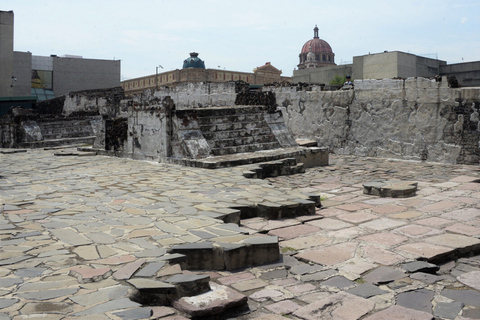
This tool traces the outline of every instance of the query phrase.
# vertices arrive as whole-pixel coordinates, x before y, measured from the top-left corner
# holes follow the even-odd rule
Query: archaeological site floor
[[[77,153],[75,148],[61,150],[30,149],[10,154],[6,148],[0,154],[0,319],[183,319],[192,317],[254,319],[480,319],[480,172],[479,166],[456,165],[331,155],[329,166],[308,168],[305,173],[263,179],[247,179],[242,166],[214,170]],[[418,188],[414,196],[395,198],[364,194],[363,185],[366,181],[416,181]],[[292,214],[278,220],[268,220],[264,216],[248,216],[249,212],[303,212],[307,214]],[[321,208],[315,201],[315,195],[321,198]]]

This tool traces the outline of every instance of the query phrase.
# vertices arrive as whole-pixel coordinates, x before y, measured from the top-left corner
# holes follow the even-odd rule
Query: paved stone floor
[[[142,265],[149,264],[141,272],[156,275],[192,274],[173,263],[165,264],[168,248],[175,245],[217,239],[233,242],[246,234],[278,237],[282,255],[280,262],[232,271],[205,271],[196,273],[209,275],[213,285],[224,285],[248,297],[250,312],[233,317],[241,319],[480,319],[480,257],[473,254],[480,254],[480,168],[476,166],[448,165],[331,155],[329,166],[307,169],[305,174],[259,180],[243,178],[242,167],[212,170],[97,156],[54,156],[59,150],[29,150],[21,153],[0,154],[0,271],[0,319],[183,319],[186,315],[169,306],[143,306],[128,299],[131,288],[126,281]],[[240,228],[219,222],[214,216],[236,205],[294,202],[310,193],[321,194],[323,207],[314,215],[276,221],[254,218],[242,220]],[[362,194],[362,183],[380,179],[417,181],[419,189],[415,198],[382,198]]]

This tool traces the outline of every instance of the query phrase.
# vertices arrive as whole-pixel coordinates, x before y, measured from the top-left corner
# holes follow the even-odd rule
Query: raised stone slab
[[[175,301],[172,303],[173,307],[186,313],[192,317],[200,317],[211,316],[221,314],[233,309],[246,309],[248,297],[228,287],[211,283],[211,291],[192,297],[184,297]]]
[[[399,198],[412,197],[416,195],[418,184],[417,182],[407,181],[391,180],[393,181],[375,181],[367,182],[363,184],[363,194],[374,195],[384,197]]]

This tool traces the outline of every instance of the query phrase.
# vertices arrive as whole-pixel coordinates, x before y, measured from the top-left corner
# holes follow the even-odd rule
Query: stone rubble
[[[303,174],[249,180],[243,176],[244,166],[212,170],[98,156],[80,157],[75,148],[66,148],[62,157],[55,156],[58,150],[33,150],[11,153],[4,149],[0,156],[0,319],[184,319],[188,318],[291,319],[480,319],[480,169],[476,166],[442,164],[330,155],[330,166],[307,168]],[[252,206],[272,211],[280,204],[286,208],[305,205],[311,210],[311,194],[321,195],[322,208],[314,208],[313,214],[291,216],[278,220],[268,220],[266,216],[242,218],[239,225],[217,218],[225,214],[235,214]],[[417,181],[416,196],[393,198],[363,194],[363,183],[370,181]],[[198,268],[202,265],[189,251],[209,253],[208,268]]]

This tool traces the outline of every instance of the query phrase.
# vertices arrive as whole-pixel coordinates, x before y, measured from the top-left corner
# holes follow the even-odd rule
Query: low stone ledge
[[[411,181],[371,181],[363,184],[363,192],[364,194],[380,196],[381,197],[402,198],[415,196],[416,194],[418,183]]]
[[[177,294],[180,297],[193,296],[201,294],[207,292],[211,289],[209,284],[210,278],[208,275],[183,274],[178,274],[170,278],[168,278],[165,282],[173,284],[176,286]]]
[[[172,306],[177,309],[187,314],[193,318],[203,318],[203,317],[211,319],[214,315],[222,314],[228,311],[237,310],[243,310],[248,308],[247,301],[248,301],[248,297],[226,286],[216,284],[212,283],[211,286],[212,290],[210,291],[194,297],[186,297],[173,301]]]

